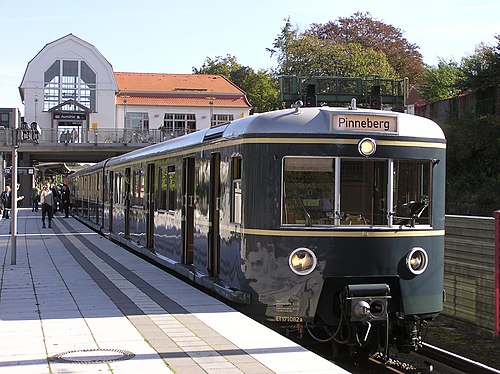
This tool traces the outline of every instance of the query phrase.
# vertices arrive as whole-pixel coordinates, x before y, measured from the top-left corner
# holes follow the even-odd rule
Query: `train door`
[[[131,168],[126,168],[125,171],[125,175],[124,194],[125,198],[124,205],[125,209],[124,216],[124,234],[126,238],[128,238],[130,234],[130,211],[131,203],[130,205],[131,195],[130,197],[131,189]]]
[[[147,248],[153,248],[154,242],[154,227],[155,199],[154,192],[155,170],[155,163],[150,163],[152,164],[148,164],[147,179],[147,205],[147,222],[146,231],[147,235],[146,242]]]
[[[101,186],[101,174],[96,174],[96,181],[95,188],[96,186],[95,201],[95,208],[96,224],[101,224],[101,217],[100,206],[101,202],[100,200],[100,196],[101,190],[100,192]]]
[[[108,179],[109,191],[108,195],[109,197],[109,204],[108,215],[109,213],[108,230],[110,232],[112,232],[113,228],[113,219],[114,199],[115,183],[114,172],[110,170]]]
[[[220,208],[220,153],[212,153],[210,164],[210,190],[209,213],[210,228],[209,229],[209,269],[208,269],[210,276],[216,277],[219,273],[220,245],[220,216],[219,212]]]
[[[182,200],[182,229],[183,251],[183,263],[189,265],[193,264],[194,260],[194,189],[195,167],[194,157],[183,158],[182,190],[183,199]]]
[[[375,162],[373,172],[373,205],[374,203],[372,223],[378,225],[383,225],[387,224],[387,192],[388,170],[387,162]]]

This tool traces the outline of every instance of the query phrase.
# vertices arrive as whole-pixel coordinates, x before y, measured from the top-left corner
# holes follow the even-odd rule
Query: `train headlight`
[[[407,267],[411,273],[418,275],[423,273],[426,269],[428,264],[428,257],[427,253],[424,249],[419,247],[414,247],[408,254],[406,258],[406,263]]]
[[[370,312],[373,317],[378,318],[385,316],[386,310],[386,303],[382,300],[374,300],[370,306]]]
[[[299,275],[306,275],[311,273],[315,268],[317,264],[317,259],[314,253],[310,249],[301,247],[296,249],[290,254],[289,259],[289,266],[293,272]]]
[[[374,140],[370,138],[364,138],[359,141],[358,146],[358,150],[360,154],[366,157],[368,157],[374,154],[376,150],[376,145],[375,140]]]

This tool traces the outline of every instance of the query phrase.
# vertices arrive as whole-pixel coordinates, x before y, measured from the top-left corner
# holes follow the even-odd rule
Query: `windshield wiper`
[[[304,213],[305,219],[305,223],[306,227],[311,227],[312,225],[312,221],[311,216],[307,210],[300,196],[297,196],[301,206]]]

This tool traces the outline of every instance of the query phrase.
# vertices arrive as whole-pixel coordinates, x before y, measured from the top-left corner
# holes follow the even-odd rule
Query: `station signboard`
[[[35,173],[35,168],[33,167],[18,167],[17,170],[17,174],[20,175],[34,175]],[[11,167],[7,167],[6,169],[5,167],[5,174],[11,174],[12,170],[12,168]]]

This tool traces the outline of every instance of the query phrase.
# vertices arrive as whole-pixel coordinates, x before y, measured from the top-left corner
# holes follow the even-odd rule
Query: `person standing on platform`
[[[78,136],[79,138],[78,132],[75,127],[74,129],[73,127],[72,134],[72,143],[77,143],[78,141]]]
[[[60,196],[61,194],[61,211],[64,211],[65,215],[65,218],[68,218],[69,214],[70,195],[70,191],[69,188],[66,183],[63,183],[63,187],[62,185]]]
[[[63,204],[62,199],[63,183],[62,182],[59,186],[59,188],[57,190],[57,199],[59,203],[59,210],[61,213],[64,212],[64,208]]]
[[[53,217],[56,213],[59,200],[59,194],[56,185],[54,184],[50,185],[49,183],[49,188],[52,192],[53,201],[52,210],[52,215]]]
[[[0,200],[3,205],[3,213],[2,218],[9,219],[9,211],[11,210],[12,206],[11,194],[11,190],[10,186],[6,185],[5,190],[1,193],[0,198]]]
[[[33,186],[33,187],[30,194],[32,206],[32,212],[37,212],[39,208],[39,204],[40,192],[39,188],[37,186]]]
[[[42,227],[44,228],[46,227],[45,222],[45,217],[48,216],[48,227],[51,228],[51,223],[53,215],[53,206],[55,201],[54,199],[53,192],[48,182],[45,182],[43,186],[42,191],[40,195],[40,202],[42,206]]]

